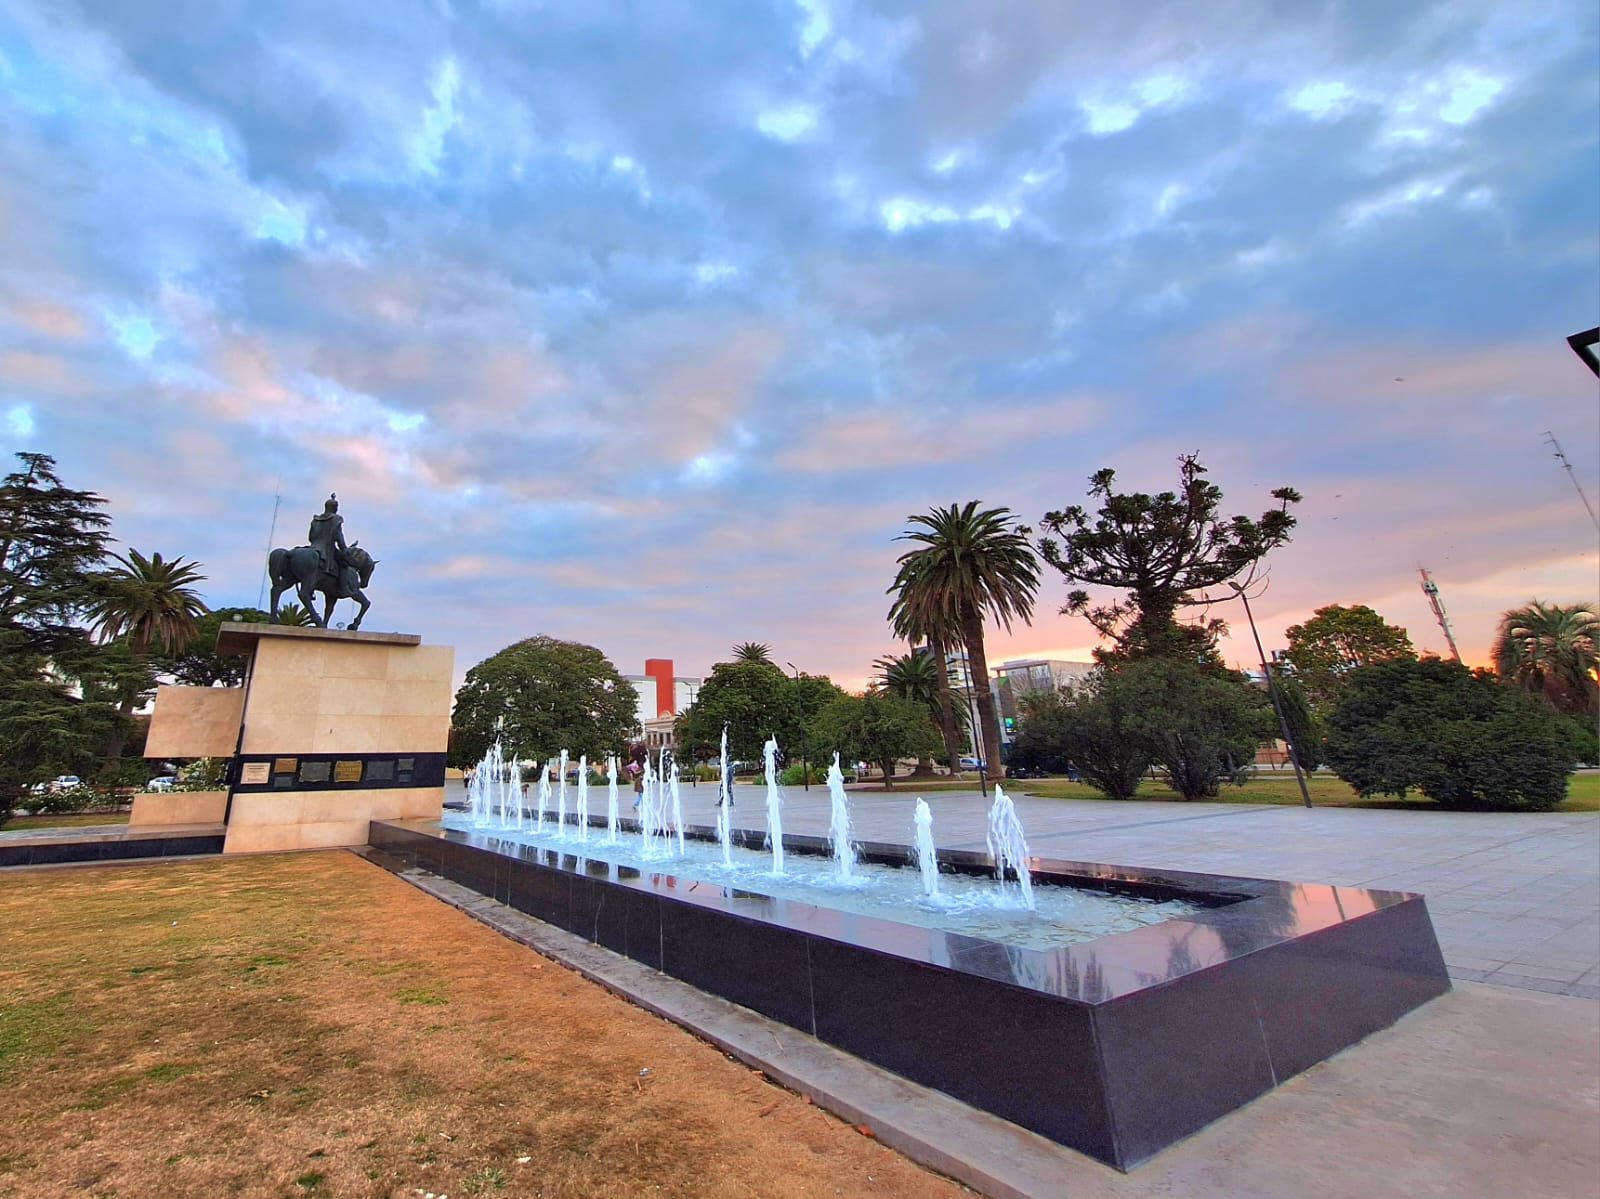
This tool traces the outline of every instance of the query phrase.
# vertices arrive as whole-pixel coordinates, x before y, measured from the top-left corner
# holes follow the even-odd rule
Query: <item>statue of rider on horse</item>
[[[340,599],[354,599],[361,608],[348,628],[355,632],[371,603],[362,590],[369,584],[376,560],[356,543],[346,544],[336,495],[330,495],[322,512],[312,518],[308,535],[309,544],[292,549],[276,548],[269,553],[268,571],[272,586],[270,620],[277,624],[280,595],[291,588],[295,588],[301,605],[319,627],[327,627],[335,603]],[[315,608],[315,595],[318,591],[325,596],[325,603],[320,617]]]

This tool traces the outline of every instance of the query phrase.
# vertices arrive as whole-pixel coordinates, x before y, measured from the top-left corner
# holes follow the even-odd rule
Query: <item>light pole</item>
[[[799,710],[802,741],[802,768],[803,790],[809,792],[809,756],[808,733],[805,722],[805,712],[802,694],[800,688],[800,673],[793,663],[785,663],[794,674],[796,684],[796,703]]]
[[[1272,671],[1268,666],[1248,601],[1245,588],[1239,584],[1230,581],[1226,584],[1239,596],[1244,606],[1266,680],[1270,697],[1277,716],[1280,728],[1306,809],[1310,809],[1312,804],[1308,789],[1298,759],[1298,755],[1290,734]]]

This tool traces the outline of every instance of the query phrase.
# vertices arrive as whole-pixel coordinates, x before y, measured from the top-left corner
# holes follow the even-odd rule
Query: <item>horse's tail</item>
[[[289,565],[290,554],[287,549],[281,547],[270,550],[268,561],[268,576],[272,581],[287,580],[292,577],[288,569]]]

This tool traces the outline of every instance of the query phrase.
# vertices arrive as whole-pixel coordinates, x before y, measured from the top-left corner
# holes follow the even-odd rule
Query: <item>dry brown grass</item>
[[[956,1195],[963,1188],[931,1174],[703,1043],[346,853],[314,853],[0,875],[0,923],[7,945],[0,971],[0,1196],[421,1196],[697,1196]]]

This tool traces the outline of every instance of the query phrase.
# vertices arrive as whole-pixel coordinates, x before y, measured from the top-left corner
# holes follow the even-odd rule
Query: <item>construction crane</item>
[[[1457,662],[1461,662],[1461,656],[1455,642],[1443,604],[1439,594],[1439,588],[1433,581],[1428,570],[1419,564],[1418,568],[1421,579],[1421,586],[1438,623],[1443,632],[1452,656]]]

